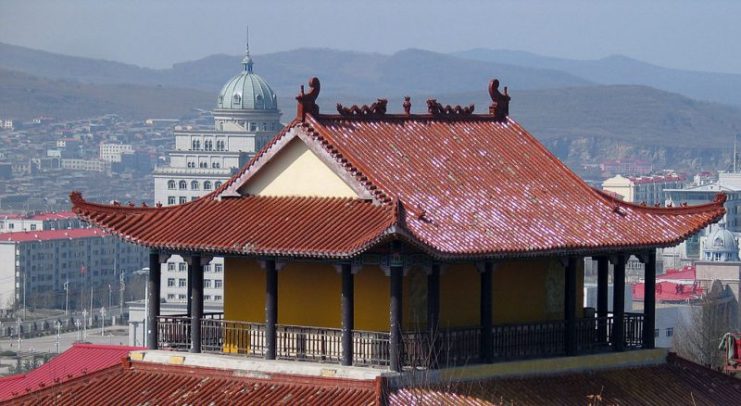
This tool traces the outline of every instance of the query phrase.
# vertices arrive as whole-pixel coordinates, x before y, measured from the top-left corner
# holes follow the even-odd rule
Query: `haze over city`
[[[461,1],[353,1],[340,3],[324,0],[310,2],[295,0],[275,2],[184,0],[174,5],[166,1],[95,1],[75,0],[60,2],[51,0],[29,1],[1,0],[0,5],[0,42],[65,54],[110,60],[158,68],[219,53],[233,55],[243,46],[245,25],[252,29],[254,53],[260,54],[306,47],[330,48],[389,54],[407,48],[418,48],[441,52],[461,51],[473,48],[513,49],[564,58],[593,59],[619,54],[666,67],[717,72],[741,73],[741,41],[741,28],[736,20],[741,13],[741,4],[731,0],[706,1],[683,0],[633,1]]]

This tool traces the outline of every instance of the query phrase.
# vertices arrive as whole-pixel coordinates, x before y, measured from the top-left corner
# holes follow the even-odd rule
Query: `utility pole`
[[[87,309],[83,309],[83,341],[86,340],[87,318]]]
[[[120,284],[120,288],[119,309],[119,315],[122,316],[123,314],[124,301],[125,285],[124,276],[123,272],[119,274]]]
[[[18,335],[17,339],[18,343],[18,352],[20,358],[21,348],[21,320],[19,317],[17,320],[17,331]]]
[[[148,298],[149,298],[148,291],[148,284],[149,286],[148,282],[145,286],[145,297],[144,316],[145,314],[144,321],[144,327],[143,332],[144,340],[143,338],[144,346],[145,347],[149,348],[148,347],[148,335],[147,331],[148,325],[147,325],[148,305],[149,307]]]
[[[60,334],[61,324],[58,320],[56,324],[57,329],[56,342],[56,353],[59,354],[60,338]]]
[[[109,307],[108,305],[108,310],[111,316],[113,316],[113,313],[111,309],[112,303],[112,287],[110,283],[108,285],[109,296],[108,294],[108,301]],[[112,323],[111,324],[112,326]]]
[[[26,269],[24,266],[23,279],[23,318],[25,321],[26,317],[26,279],[27,274]]]
[[[106,311],[105,307],[101,307],[100,311],[101,317],[101,321],[100,326],[101,324],[101,336],[104,336],[105,321]]]
[[[65,315],[67,318],[68,314],[68,310],[69,294],[69,282],[68,277],[64,284],[65,296]]]
[[[90,290],[90,320],[89,318],[90,327],[92,327],[93,317],[93,286],[91,281]]]

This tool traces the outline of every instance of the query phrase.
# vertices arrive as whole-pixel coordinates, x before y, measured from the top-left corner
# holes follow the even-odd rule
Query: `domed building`
[[[719,223],[718,226],[714,227],[704,239],[702,251],[702,258],[706,261],[717,261],[722,262],[735,261],[739,261],[739,249],[737,240],[733,233],[725,228],[725,223]]]
[[[168,165],[158,167],[154,170],[155,202],[167,206],[183,204],[194,200],[217,189],[282,128],[276,94],[265,79],[254,72],[254,63],[247,46],[239,72],[227,81],[217,96],[216,107],[212,112],[215,126],[207,128],[176,127],[174,131],[175,143],[174,149],[168,153]],[[167,302],[187,302],[187,295],[186,265],[180,256],[171,256],[162,267],[162,298]],[[223,258],[215,258],[206,267],[204,282],[204,300],[216,306],[223,302]]]

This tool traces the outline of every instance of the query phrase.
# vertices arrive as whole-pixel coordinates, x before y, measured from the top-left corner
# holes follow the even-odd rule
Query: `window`
[[[215,295],[214,298],[215,301],[222,301],[222,296],[220,295]]]
[[[213,141],[211,140],[206,140],[204,143],[204,148],[206,151],[210,151],[213,150]]]
[[[205,301],[209,301],[211,300],[211,296],[209,295],[204,295],[204,299]]]
[[[211,280],[207,279],[204,279],[204,288],[210,288],[211,286]]]
[[[172,205],[176,204],[176,200],[175,196],[168,196],[168,200],[167,203],[168,205]]]
[[[193,190],[197,190],[199,189],[199,185],[198,181],[194,180],[191,183],[191,189]]]
[[[257,124],[255,123],[249,123],[249,131],[251,131],[253,132],[257,130]]]
[[[205,190],[211,190],[211,182],[209,181],[204,181],[203,188]]]
[[[223,264],[214,264],[214,272],[216,272],[218,273],[223,271]]]
[[[187,287],[187,282],[185,278],[180,278],[178,281],[178,287]]]
[[[170,287],[175,287],[175,278],[168,278],[167,282],[167,286]]]
[[[218,140],[216,146],[217,151],[224,151],[225,149],[225,141],[221,140]]]
[[[167,300],[174,300],[175,298],[175,294],[168,294],[167,296]]]
[[[192,149],[195,150],[200,150],[200,140],[193,140],[192,143]]]
[[[235,94],[233,97],[233,103],[236,104],[240,104],[241,102],[241,96],[239,94]]]
[[[195,167],[195,162],[188,162],[187,165],[188,168],[195,168],[196,166]]]
[[[222,184],[222,182],[218,181],[216,183],[215,181],[214,188],[219,188]]]
[[[208,168],[208,164],[205,162],[200,162],[199,167],[202,168]]]
[[[181,180],[179,183],[179,189],[184,190],[188,189],[187,188],[187,182],[185,180]]]
[[[655,329],[654,335],[655,337],[656,338],[660,336],[660,329]]]
[[[214,281],[214,288],[222,288],[223,286],[223,280],[217,280],[219,279],[215,280]]]
[[[195,201],[199,198],[196,196],[192,196],[191,199],[191,201]]]
[[[178,264],[179,268],[179,271],[182,272],[186,271],[186,263],[180,263]]]
[[[183,204],[187,202],[187,197],[183,196],[180,196],[179,199],[179,203],[182,204]]]
[[[176,182],[173,180],[168,180],[167,186],[168,184],[168,189],[175,189],[176,187]]]
[[[170,262],[169,264],[168,262],[168,271],[175,271],[175,263]]]
[[[667,328],[666,331],[666,337],[672,337],[673,335],[673,328]]]
[[[178,297],[179,301],[180,299],[181,301],[186,299],[186,295],[184,294],[179,294]]]
[[[31,224],[30,229],[32,230],[30,231],[35,231],[36,229],[36,224]]]
[[[216,162],[213,162],[212,164],[212,168],[220,168],[220,163]]]

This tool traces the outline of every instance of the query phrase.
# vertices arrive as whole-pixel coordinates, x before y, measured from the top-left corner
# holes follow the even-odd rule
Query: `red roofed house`
[[[428,99],[426,114],[412,114],[408,98],[402,114],[389,114],[383,98],[368,106],[338,107],[338,114],[320,113],[316,101],[321,84],[312,78],[309,93],[299,93],[296,117],[223,187],[195,201],[168,207],[123,207],[88,202],[78,193],[71,194],[74,210],[84,220],[150,249],[148,347],[248,355],[270,359],[299,359],[355,365],[387,365],[396,372],[407,366],[438,367],[530,357],[571,356],[592,352],[654,347],[655,248],[675,245],[724,215],[722,194],[712,203],[695,207],[659,208],[626,203],[590,188],[508,115],[509,95],[498,90],[498,80],[490,84],[491,105],[487,113],[475,114],[472,107],[445,106]],[[189,260],[191,298],[188,316],[164,318],[158,315],[160,261],[175,253]],[[203,265],[214,255],[226,256],[224,314],[203,316]],[[646,314],[625,314],[623,310],[625,262],[633,254],[646,263]],[[580,308],[584,257],[598,258],[598,317],[590,317]],[[608,261],[614,261],[615,313],[607,314]]]

